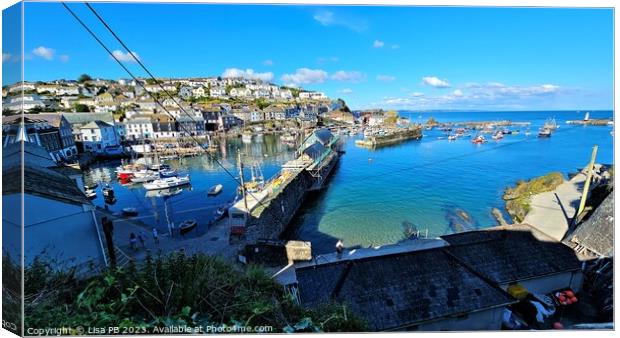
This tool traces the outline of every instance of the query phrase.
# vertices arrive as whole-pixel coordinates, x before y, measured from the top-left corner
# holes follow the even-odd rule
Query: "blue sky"
[[[613,104],[613,12],[608,9],[579,9],[368,7],[271,6],[176,4],[95,4],[93,5],[157,77],[174,77],[222,75],[244,75],[326,92],[330,97],[342,97],[354,108],[454,109],[509,110],[548,109],[611,109]],[[104,78],[128,77],[122,70],[58,3],[25,3],[25,79],[30,80],[47,80],[61,78],[77,78],[81,72]],[[82,4],[69,4],[115,51],[122,49]],[[144,75],[135,64],[127,63],[137,74]],[[3,50],[3,65],[12,61],[4,56],[8,51]]]

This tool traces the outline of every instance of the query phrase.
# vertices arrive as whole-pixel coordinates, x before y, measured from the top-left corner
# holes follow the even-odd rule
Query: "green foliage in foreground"
[[[518,222],[522,222],[526,215],[530,209],[531,196],[537,194],[553,190],[565,181],[562,174],[558,172],[553,172],[546,175],[532,179],[529,181],[518,181],[515,188],[508,188],[505,190],[503,198],[506,202],[506,209],[513,219]]]
[[[140,266],[131,265],[84,280],[75,277],[73,273],[52,272],[47,264],[36,262],[26,272],[26,311],[25,326],[34,328],[66,326],[103,327],[111,326],[152,328],[172,325],[205,326],[213,325],[272,326],[275,332],[362,331],[366,326],[343,305],[329,304],[319,309],[310,310],[303,308],[295,302],[293,297],[271,279],[261,267],[249,266],[241,270],[218,258],[204,255],[186,256],[182,254],[173,254],[168,256],[150,257]]]

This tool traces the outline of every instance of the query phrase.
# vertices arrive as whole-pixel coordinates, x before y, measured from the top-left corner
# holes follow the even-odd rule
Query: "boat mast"
[[[241,161],[241,155],[239,149],[238,151],[238,165],[240,178],[241,190],[242,195],[244,202],[244,206],[246,210],[249,214],[248,204],[247,206],[246,190],[244,180],[243,168],[243,164]]]

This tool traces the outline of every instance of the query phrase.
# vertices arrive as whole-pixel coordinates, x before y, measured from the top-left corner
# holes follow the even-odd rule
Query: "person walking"
[[[153,228],[152,231],[153,238],[154,242],[158,244],[159,243],[158,232],[156,228]]]
[[[132,232],[129,237],[130,245],[130,246],[132,250],[136,250],[137,248],[137,240],[136,235]]]
[[[144,237],[143,233],[139,233],[138,236],[138,240],[140,241],[142,248],[145,248],[145,235]]]

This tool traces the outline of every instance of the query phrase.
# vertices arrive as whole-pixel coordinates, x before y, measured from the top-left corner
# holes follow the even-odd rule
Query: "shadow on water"
[[[445,203],[441,209],[444,213],[447,226],[444,232],[445,234],[450,233],[458,233],[468,231],[476,230],[480,228],[480,225],[471,215],[454,203]]]
[[[319,226],[323,217],[326,213],[327,203],[322,203],[329,188],[330,182],[337,173],[340,165],[340,161],[333,169],[332,173],[327,179],[323,189],[307,193],[302,204],[291,221],[288,227],[280,236],[283,239],[294,240],[311,241],[313,255],[327,253],[335,251],[335,246],[339,239],[320,231]],[[349,246],[345,243],[346,248],[354,248]]]

